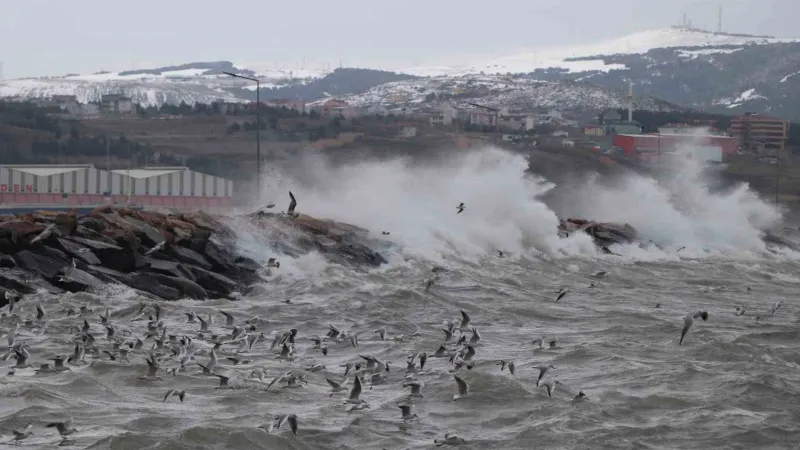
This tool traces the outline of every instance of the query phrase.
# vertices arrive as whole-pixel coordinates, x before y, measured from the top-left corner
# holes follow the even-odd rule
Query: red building
[[[614,145],[622,149],[625,155],[638,156],[645,159],[652,160],[660,159],[662,161],[671,157],[679,151],[687,150],[692,155],[715,161],[722,161],[725,155],[735,154],[738,147],[738,139],[729,136],[676,134],[655,134],[633,135],[619,134],[614,136]]]

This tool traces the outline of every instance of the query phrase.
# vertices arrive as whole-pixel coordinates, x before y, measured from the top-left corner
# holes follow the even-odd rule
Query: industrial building
[[[151,167],[136,169],[107,171],[95,168],[92,164],[80,165],[0,165],[0,206],[17,205],[54,205],[77,206],[112,204],[139,205],[146,207],[187,208],[213,209],[231,206],[233,191],[233,181],[192,171],[185,167]]]
[[[739,139],[742,147],[749,150],[758,148],[775,149],[784,150],[788,139],[788,121],[772,117],[752,113],[732,119],[730,129],[731,134]]]
[[[711,135],[694,135],[681,133],[679,134],[619,134],[614,136],[614,146],[619,147],[627,156],[636,156],[653,162],[660,161],[664,162],[676,155],[679,150],[689,150],[692,157],[709,161],[722,162],[724,155],[736,154],[738,146],[737,139],[729,136]]]

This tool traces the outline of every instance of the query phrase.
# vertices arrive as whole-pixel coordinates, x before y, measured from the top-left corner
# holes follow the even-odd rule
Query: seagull
[[[435,438],[434,442],[437,447],[440,447],[444,445],[453,445],[451,446],[466,444],[467,442],[465,439],[460,437],[455,434],[447,433],[442,441]]]
[[[572,399],[573,404],[584,402],[588,400],[588,398],[584,392],[583,391],[579,391],[579,393]]]
[[[139,377],[139,379],[151,381],[162,380],[162,378],[157,376],[156,374],[159,368],[160,368],[158,364],[155,359],[145,358],[148,365],[148,370],[147,374]]]
[[[507,366],[509,371],[512,375],[515,375],[514,370],[515,372],[515,365],[513,361],[499,360],[495,363],[498,365],[501,365],[501,373]]]
[[[552,365],[542,365],[535,367],[540,370],[539,371],[539,375],[537,381],[536,386],[539,387],[541,381],[547,372],[551,369],[555,369],[556,368]]]
[[[345,400],[346,403],[359,404],[366,403],[365,401],[359,398],[362,390],[362,385],[360,377],[356,375],[353,386],[350,392],[349,398]]]
[[[276,258],[272,257],[274,258],[269,258],[266,264],[267,269],[268,268],[273,268],[271,267],[278,268],[280,267],[280,262],[278,262],[277,263]]]
[[[414,418],[418,418],[418,417],[417,413],[411,414],[411,412],[413,405],[405,404],[398,404],[397,406],[400,408],[402,413],[401,417],[405,423],[406,422],[413,420]]]
[[[54,223],[49,225],[38,235],[30,241],[30,245],[40,241],[45,240],[51,237],[55,233],[56,236],[61,236],[61,232]]]
[[[166,244],[165,240],[158,243],[144,253],[145,256],[149,256],[151,254],[155,252],[160,251],[165,248]]]
[[[462,201],[457,207],[457,214],[460,214],[465,209],[465,205]]]
[[[457,400],[465,396],[469,395],[469,387],[465,381],[458,376],[459,375],[453,374],[454,378],[457,384],[458,389],[458,393],[453,395],[453,401]]]
[[[408,396],[415,397],[423,397],[425,396],[421,393],[421,389],[425,386],[424,382],[420,381],[408,381],[403,383],[403,387],[411,387],[411,392]]]
[[[607,278],[608,274],[608,272],[606,271],[598,271],[591,274],[590,277],[599,279],[602,278]]]
[[[16,444],[30,436],[34,434],[31,430],[33,426],[32,424],[27,424],[24,428],[20,429],[16,429],[12,431],[14,438],[13,442]]]
[[[275,420],[277,424],[276,423],[275,429],[280,429],[282,425],[288,422],[290,426],[291,430],[295,435],[297,434],[298,426],[297,416],[294,414],[286,414],[279,416],[275,416]]]
[[[185,390],[171,389],[165,394],[163,401],[164,402],[166,402],[169,398],[173,396],[177,396],[180,400],[181,403],[183,403],[185,396]]]
[[[340,383],[332,380],[331,379],[326,377],[327,384],[328,383],[331,387],[331,392],[329,396],[333,396],[334,394],[338,392],[347,391],[348,389],[349,388],[345,385],[347,384],[347,380],[345,378],[345,381]]]
[[[735,314],[736,316],[740,316],[745,314],[745,308],[740,306],[737,306],[735,310]]]
[[[287,214],[291,216],[296,217],[300,214],[294,212],[297,205],[297,202],[292,192],[290,191],[289,190],[290,201],[289,208],[288,206]]]
[[[687,333],[688,333],[694,322],[694,319],[699,318],[706,322],[708,318],[708,313],[705,311],[699,311],[693,314],[687,314],[684,318],[684,324],[679,342],[679,345],[681,345]]]
[[[550,379],[542,383],[541,387],[545,387],[547,391],[549,397],[552,397],[552,393],[555,389],[556,385],[560,384],[560,381],[554,379]]]
[[[197,323],[197,319],[199,318],[194,311],[191,311],[187,313],[183,313],[187,316],[187,322],[185,323]]]
[[[225,315],[226,321],[225,326],[228,327],[233,327],[235,323],[235,318],[229,313],[225,311],[219,311],[224,317]]]
[[[220,385],[215,388],[218,389],[227,388],[234,389],[233,385],[230,384],[230,377],[223,375],[215,374],[213,374],[219,378],[219,384]]]
[[[784,303],[783,300],[779,300],[773,305],[771,310],[773,317],[776,312],[783,304]]]
[[[371,409],[370,405],[366,403],[360,403],[362,404],[357,404],[353,405],[347,409],[348,414],[351,414],[353,411],[367,409]]]
[[[569,291],[569,288],[567,287],[563,287],[558,291],[557,296],[555,301],[556,303],[560,301]]]
[[[9,308],[9,313],[13,312],[14,307],[16,300],[20,297],[18,293],[16,291],[12,290],[5,290],[4,295],[5,298],[8,302]]]
[[[64,422],[59,422],[49,423],[45,426],[49,428],[55,427],[63,439],[66,440],[68,436],[76,432],[78,430],[70,427],[71,423],[71,419]]]
[[[470,326],[471,320],[470,316],[462,309],[461,312],[462,317],[461,319],[460,330],[462,331],[466,331],[470,330]]]

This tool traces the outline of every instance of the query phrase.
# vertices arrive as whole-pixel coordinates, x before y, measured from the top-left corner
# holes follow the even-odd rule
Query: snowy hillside
[[[627,100],[623,92],[577,82],[551,82],[532,79],[528,77],[514,77],[495,75],[465,75],[460,77],[441,76],[389,83],[378,86],[362,94],[347,96],[342,99],[353,105],[364,106],[379,104],[389,107],[403,105],[433,105],[444,101],[451,104],[466,104],[472,102],[496,108],[528,109],[542,107],[553,107],[565,109],[575,108],[597,110],[627,107]],[[648,97],[634,99],[635,109],[654,110],[673,110],[676,106]]]
[[[600,56],[606,55],[646,53],[652,49],[682,47],[712,47],[758,45],[783,42],[797,42],[795,39],[726,34],[682,27],[670,28],[638,32],[624,37],[587,45],[560,48],[538,49],[516,54],[467,63],[455,66],[428,66],[399,69],[398,71],[419,76],[458,75],[473,73],[529,73],[539,69],[562,68],[570,72],[603,71],[618,69],[625,69],[624,65],[606,63]],[[707,53],[728,51],[724,49],[707,49]],[[596,55],[598,59],[585,59]]]
[[[0,81],[0,97],[45,98],[55,95],[75,95],[80,103],[97,102],[106,94],[121,94],[144,106],[156,106],[166,103],[174,104],[187,103],[209,103],[216,100],[222,100],[234,102],[247,100],[240,90],[255,90],[255,84],[250,81],[231,77],[221,72],[226,71],[259,78],[262,88],[277,88],[293,85],[303,84],[326,75],[324,71],[294,69],[252,68],[224,62],[194,63],[166,68],[117,72],[103,72],[86,75],[71,74],[61,77],[30,78]]]

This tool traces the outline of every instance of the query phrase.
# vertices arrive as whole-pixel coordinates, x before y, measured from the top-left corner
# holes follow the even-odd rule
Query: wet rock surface
[[[382,256],[364,244],[367,231],[356,226],[302,215],[274,214],[261,212],[233,218],[212,216],[202,212],[169,215],[151,211],[142,211],[104,206],[80,217],[70,212],[37,212],[0,217],[0,295],[8,291],[22,296],[41,290],[57,293],[93,290],[109,283],[123,284],[155,298],[164,300],[222,298],[234,299],[260,279],[262,263],[236,252],[236,234],[231,224],[243,221],[268,237],[279,258],[284,255],[293,256],[316,250],[332,261],[342,264],[375,267],[387,261]]]

